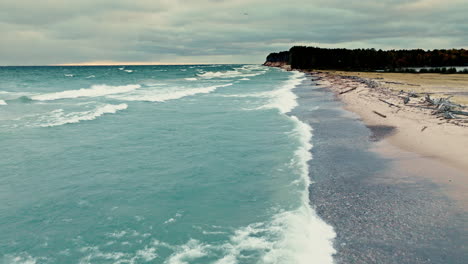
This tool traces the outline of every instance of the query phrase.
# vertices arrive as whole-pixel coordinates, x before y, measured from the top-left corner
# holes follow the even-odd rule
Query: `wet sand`
[[[313,158],[310,163],[310,176],[314,183],[310,186],[310,199],[312,205],[323,219],[334,227],[337,234],[335,245],[337,252],[335,256],[336,263],[456,263],[465,263],[468,258],[467,247],[468,243],[466,225],[468,218],[466,203],[466,195],[463,188],[455,188],[464,182],[467,173],[439,160],[399,148],[389,140],[398,132],[396,126],[381,124],[365,124],[360,116],[344,109],[345,105],[326,87],[316,85],[316,75],[309,75],[310,79],[293,91],[299,96],[299,106],[292,113],[313,127]]]

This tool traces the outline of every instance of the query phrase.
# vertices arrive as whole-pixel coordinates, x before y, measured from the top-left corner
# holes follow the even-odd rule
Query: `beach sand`
[[[459,188],[465,188],[459,192],[468,192],[468,119],[464,118],[453,120],[444,119],[432,114],[433,109],[427,109],[421,102],[423,98],[412,98],[410,102],[405,105],[398,92],[402,88],[400,83],[406,83],[410,82],[418,86],[419,91],[434,91],[433,86],[424,84],[428,80],[424,77],[413,80],[410,75],[389,73],[378,73],[379,79],[371,79],[366,77],[378,75],[374,73],[347,73],[343,76],[341,72],[322,72],[313,74],[320,78],[319,84],[333,91],[338,98],[345,103],[346,109],[358,114],[369,128],[387,128],[388,135],[387,140],[392,144],[406,151],[417,153],[424,157],[443,162],[449,166],[457,169],[465,176],[449,183]],[[456,95],[451,99],[461,101],[466,100],[462,91],[468,92],[468,76],[466,76],[438,75],[437,81],[442,84],[446,78],[448,85],[444,89],[440,88],[439,94],[450,95]],[[360,82],[359,79],[350,79],[345,76],[357,76],[377,83],[378,87],[371,87],[365,83]],[[352,88],[356,88],[355,90],[341,94],[339,94]],[[388,84],[389,80],[397,84]],[[426,78],[434,78],[432,74]]]

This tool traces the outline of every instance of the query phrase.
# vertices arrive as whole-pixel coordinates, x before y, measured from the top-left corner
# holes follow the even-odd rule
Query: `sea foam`
[[[31,99],[35,100],[46,101],[61,99],[66,99],[84,97],[96,97],[114,94],[124,93],[132,91],[141,87],[140,85],[134,84],[129,85],[118,86],[100,85],[94,85],[87,89],[69,90],[54,93],[50,93],[32,96]]]
[[[270,223],[255,223],[236,231],[226,246],[230,251],[220,263],[236,263],[243,250],[257,250],[265,253],[262,257],[261,263],[322,263],[333,263],[333,255],[336,251],[333,247],[333,241],[336,235],[332,227],[323,221],[309,205],[309,187],[310,183],[308,163],[312,158],[311,149],[312,128],[294,116],[288,116],[295,125],[292,135],[300,143],[291,164],[300,178],[294,182],[302,188],[300,207],[294,210],[282,212],[274,216]],[[270,93],[271,100],[264,108],[276,108],[283,114],[288,113],[297,106],[297,96],[291,91],[305,79],[305,74],[295,71],[290,78],[278,89]]]
[[[269,97],[271,98],[267,104],[257,109],[270,109],[274,108],[278,109],[282,113],[288,113],[297,106],[297,97],[292,91],[293,87],[294,88],[305,80],[305,74],[300,72],[294,72],[290,78],[290,79],[285,82],[279,89],[269,92]]]
[[[161,102],[164,102],[170,100],[179,99],[184,97],[191,96],[199,94],[205,94],[210,93],[221,87],[232,86],[232,82],[227,84],[210,86],[206,87],[199,88],[179,89],[161,89],[143,90],[136,92],[128,94],[120,95],[113,95],[108,97],[111,98],[120,100],[133,101]]]
[[[248,68],[235,68],[234,70],[230,71],[222,71],[211,72],[211,71],[198,74],[197,75],[201,78],[207,79],[220,78],[241,78],[257,76],[265,73],[267,71],[253,71]]]
[[[68,113],[64,113],[63,109],[58,109],[53,111],[47,116],[39,119],[44,122],[38,126],[45,127],[50,127],[63,125],[65,124],[78,123],[81,121],[87,121],[96,119],[96,118],[105,114],[112,114],[118,111],[122,110],[127,109],[128,105],[126,104],[119,104],[117,105],[107,104],[90,111],[76,112]]]
[[[7,105],[7,104],[4,100],[0,100],[0,105]]]

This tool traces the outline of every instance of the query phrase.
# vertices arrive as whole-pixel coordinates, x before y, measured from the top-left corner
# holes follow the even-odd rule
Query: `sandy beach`
[[[445,119],[433,114],[433,109],[424,105],[422,93],[430,93],[434,98],[452,96],[451,100],[460,104],[467,100],[466,94],[468,89],[468,76],[464,75],[384,73],[340,72],[328,71],[313,74],[319,78],[319,85],[326,87],[333,91],[337,98],[344,102],[346,109],[356,113],[371,130],[378,134],[385,134],[387,144],[376,145],[375,150],[386,156],[398,157],[389,145],[393,145],[409,153],[418,153],[409,160],[400,156],[399,161],[402,165],[415,171],[419,170],[419,175],[423,175],[439,183],[446,184],[452,195],[464,203],[468,205],[468,125],[466,117],[460,116],[456,119]],[[412,99],[405,105],[400,90],[415,92],[422,96]]]
[[[314,181],[310,188],[310,201],[320,217],[333,226],[337,235],[334,245],[337,252],[334,256],[336,263],[464,263],[465,258],[466,232],[464,228],[467,219],[466,170],[443,159],[423,154],[415,147],[404,149],[397,144],[399,139],[396,135],[407,133],[397,122],[393,123],[381,122],[378,118],[386,120],[394,112],[383,105],[373,105],[373,94],[369,94],[362,100],[359,96],[354,99],[349,98],[351,92],[339,95],[340,91],[349,89],[355,85],[359,86],[360,94],[369,88],[358,80],[354,83],[345,77],[337,76],[326,73],[313,73],[308,75],[308,80],[294,91],[298,96],[299,107],[292,113],[313,126],[312,157],[310,164],[310,178]],[[369,108],[386,114],[387,118],[383,118],[371,112],[369,119],[364,118],[367,109],[354,106],[357,110],[350,109],[350,104],[360,101]],[[405,115],[415,118],[411,111]]]

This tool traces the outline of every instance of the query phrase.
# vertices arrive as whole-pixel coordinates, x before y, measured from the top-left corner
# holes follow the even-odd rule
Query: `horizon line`
[[[175,65],[173,66],[182,65],[213,65],[246,64],[252,64],[250,63],[198,63],[192,62],[194,63],[177,62],[173,63],[167,62],[126,62],[100,61],[95,62],[89,62],[71,63],[49,64],[39,65],[41,64],[29,65],[0,65],[0,67],[45,67],[49,66],[52,67],[57,66],[55,67],[64,66],[170,66]]]

